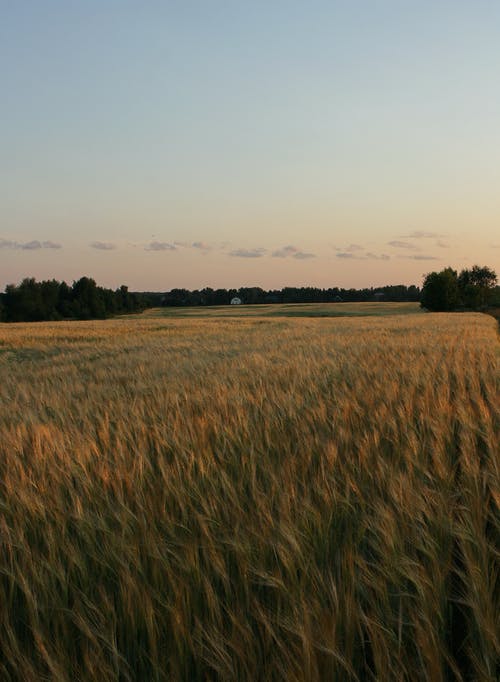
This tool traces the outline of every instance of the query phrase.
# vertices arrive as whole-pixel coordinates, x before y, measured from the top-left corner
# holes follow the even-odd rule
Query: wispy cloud
[[[43,248],[42,243],[37,240],[33,240],[28,242],[18,244],[17,247],[23,250],[39,250]]]
[[[150,251],[173,251],[177,250],[177,245],[167,242],[152,241],[145,246],[145,250]]]
[[[420,254],[416,254],[414,255],[404,256],[404,258],[419,261],[423,261],[440,260],[438,257],[429,255]]]
[[[116,249],[116,245],[108,242],[94,241],[89,244],[90,247],[97,250],[102,250],[107,251]]]
[[[391,246],[397,248],[413,250],[417,249],[417,248],[414,244],[407,242],[399,240],[393,240],[387,243]]]
[[[191,245],[192,248],[200,251],[204,253],[206,253],[210,251],[212,247],[208,244],[204,242],[198,241],[194,241]]]
[[[337,253],[336,252],[336,257],[341,259],[350,260],[385,260],[383,261],[390,260],[390,255],[384,253],[380,254],[376,254],[372,252],[361,253],[358,251],[342,251]]]
[[[364,247],[358,244],[357,244],[352,243],[347,246],[343,247],[333,247],[335,251],[342,252],[355,252],[364,251],[365,249]]]
[[[288,245],[283,247],[272,252],[272,257],[279,258],[289,258],[289,257],[301,260],[308,259],[316,257],[315,254],[303,251],[292,245]]]
[[[271,255],[276,258],[286,258],[295,255],[299,250],[296,246],[288,245],[274,251]]]
[[[266,253],[266,249],[262,248],[253,248],[251,249],[239,248],[229,252],[228,255],[233,257],[246,258],[258,258],[264,256]]]
[[[211,251],[213,247],[209,244],[205,242],[200,241],[196,241],[192,242],[175,240],[170,246],[173,246],[174,248],[187,249],[193,249],[206,254]],[[163,248],[161,249],[157,248],[154,250],[167,250],[167,248]],[[162,246],[165,244],[161,242]],[[173,250],[172,248],[168,250]]]
[[[441,240],[437,240],[435,243],[436,246],[440,248],[450,248],[450,246],[448,243],[444,242]]]
[[[45,249],[61,249],[63,245],[48,240],[46,241],[33,240],[26,242],[21,242],[5,239],[0,239],[0,248],[18,250],[27,250],[29,251]]]

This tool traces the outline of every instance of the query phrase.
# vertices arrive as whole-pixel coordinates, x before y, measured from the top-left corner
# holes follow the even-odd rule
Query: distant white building
[[[240,298],[236,297],[235,297],[231,299],[230,304],[233,305],[240,305],[242,304],[242,300]]]

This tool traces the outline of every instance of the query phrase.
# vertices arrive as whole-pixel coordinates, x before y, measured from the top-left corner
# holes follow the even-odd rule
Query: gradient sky
[[[343,0],[251,0],[163,0],[0,0],[0,287],[28,276],[73,280],[85,274],[110,287],[125,283],[135,290],[166,290],[172,288],[308,285],[357,287],[393,283],[421,283],[423,274],[450,265],[459,269],[479,262],[500,271],[500,9],[499,0]]]

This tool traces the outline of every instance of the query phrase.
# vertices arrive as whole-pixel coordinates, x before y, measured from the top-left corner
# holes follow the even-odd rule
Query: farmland
[[[13,681],[132,680],[360,680],[402,681],[497,680],[499,656],[500,419],[498,326],[493,318],[479,314],[423,314],[412,304],[337,304],[149,311],[140,316],[105,321],[0,325],[0,679]]]
[[[365,302],[361,303],[328,303],[312,304],[308,303],[288,304],[234,305],[215,306],[169,307],[151,309],[140,317],[172,317],[176,318],[185,317],[205,318],[222,317],[226,318],[241,317],[355,317],[415,314],[420,311],[419,304],[412,302],[388,303],[372,302]]]

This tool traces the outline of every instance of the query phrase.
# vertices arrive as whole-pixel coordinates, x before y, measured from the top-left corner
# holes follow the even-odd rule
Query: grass
[[[0,325],[0,680],[121,680],[370,680],[393,681],[497,680],[499,658],[499,353],[495,319],[484,315],[415,314],[341,318],[246,317],[223,319],[178,318],[156,314],[101,322]]]
[[[326,317],[379,316],[409,314],[414,314],[421,311],[418,303],[406,302],[363,302],[361,303],[333,303],[234,305],[189,307],[168,307],[151,309],[144,314],[148,317],[193,317],[197,318],[230,317]]]

